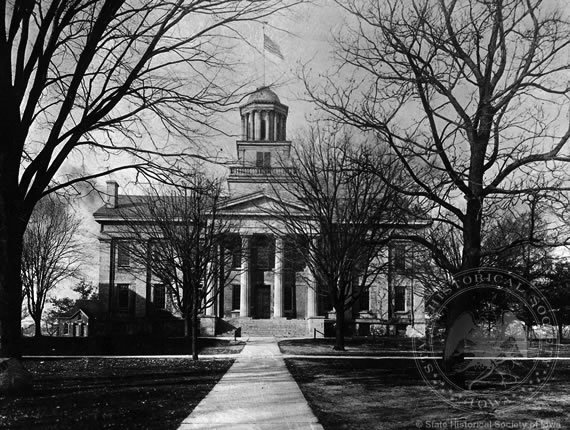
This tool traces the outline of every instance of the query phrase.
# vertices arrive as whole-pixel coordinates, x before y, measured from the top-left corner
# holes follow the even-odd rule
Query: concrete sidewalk
[[[180,426],[179,430],[242,429],[276,430],[281,429],[309,429],[318,430],[322,428],[296,383],[287,369],[275,339],[271,338],[250,338],[234,364],[207,396],[199,404]]]

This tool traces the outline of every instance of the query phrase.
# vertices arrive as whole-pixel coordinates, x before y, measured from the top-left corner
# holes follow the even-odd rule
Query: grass
[[[45,336],[38,338],[22,338],[23,356],[66,356],[129,355],[191,355],[191,347],[189,340],[181,337],[173,338],[161,338],[145,336],[122,336],[71,338]],[[243,348],[246,342],[227,339],[200,337],[198,341],[199,354],[209,355],[214,354],[238,354]]]
[[[299,355],[325,355],[338,356],[355,355],[364,356],[407,355],[412,353],[412,341],[410,338],[394,337],[388,337],[366,338],[361,337],[359,338],[345,338],[345,351],[333,351],[335,340],[331,338],[311,339],[301,339],[283,340],[279,342],[280,351],[284,354]]]
[[[313,356],[319,355],[336,356],[348,356],[352,355],[359,356],[409,356],[413,355],[412,339],[400,337],[378,337],[374,338],[368,337],[345,338],[345,351],[338,351],[332,350],[336,340],[332,338],[309,339],[298,339],[282,340],[278,343],[282,354]],[[570,357],[570,344],[566,341],[561,345],[559,345],[559,356],[564,357]],[[421,344],[421,340],[417,340],[418,344]]]
[[[32,394],[10,397],[0,397],[0,428],[77,429],[125,428],[134,429],[176,429],[232,365],[233,360],[207,360],[194,362],[189,358],[166,359],[151,358],[122,359],[118,358],[79,358],[75,359],[24,360],[23,365],[34,375],[34,389]]]
[[[202,355],[231,354],[239,354],[243,349],[246,343],[246,342],[239,340],[237,341],[221,339],[211,338],[213,339],[207,339],[202,342],[203,345],[199,353]]]
[[[392,359],[384,360],[348,359],[286,358],[287,366],[319,420],[326,430],[337,429],[366,430],[373,429],[452,428],[521,428],[521,423],[526,423],[527,428],[570,428],[570,412],[568,406],[570,402],[570,365],[562,361],[549,384],[529,403],[523,403],[507,412],[499,410],[493,414],[460,411],[448,405],[436,396],[426,385],[421,378],[413,360],[402,360]],[[463,423],[472,423],[472,427],[459,426]],[[475,427],[483,423],[494,426]],[[554,427],[544,427],[547,422]]]

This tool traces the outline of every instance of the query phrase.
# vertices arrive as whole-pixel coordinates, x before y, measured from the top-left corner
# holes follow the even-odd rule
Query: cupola
[[[242,125],[242,141],[286,141],[286,124],[288,111],[288,107],[282,104],[278,96],[268,87],[260,87],[251,95],[245,104],[241,106],[240,110]]]

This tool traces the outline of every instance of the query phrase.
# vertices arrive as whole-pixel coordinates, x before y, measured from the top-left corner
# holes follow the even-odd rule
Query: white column
[[[307,287],[307,318],[316,317],[317,315],[317,284],[316,279],[313,273],[309,267],[307,267],[308,274],[307,279],[308,284]],[[312,246],[317,246],[317,239],[312,239]],[[309,251],[312,255],[314,253],[314,249],[309,249]],[[308,257],[312,259],[312,256]]]
[[[246,128],[247,126],[246,133],[247,137],[245,139],[249,141],[252,140],[253,127],[252,122],[252,117],[251,113],[247,113],[249,114],[246,114]]]
[[[274,130],[274,140],[277,141],[279,140],[279,122],[280,114],[278,114],[277,111],[274,115],[274,124],[273,122]]]
[[[206,297],[206,301],[207,305],[206,304],[205,314],[208,316],[215,316],[214,310],[215,276],[211,271],[214,270],[214,266],[212,263],[208,263],[207,267],[208,275],[206,287],[207,289]]]
[[[255,133],[253,141],[254,140],[260,140],[261,136],[261,118],[260,111],[254,111]]]
[[[306,313],[307,318],[315,317],[317,316],[316,285],[315,278],[310,270],[308,275],[307,296],[307,315]]]
[[[270,140],[270,113],[269,111],[265,111],[265,140]]]
[[[275,257],[274,280],[274,318],[279,318],[283,317],[283,267],[284,255],[283,240],[281,237],[277,237],[275,241]]]
[[[249,294],[250,284],[249,269],[250,247],[250,238],[247,236],[242,236],[242,250],[241,263],[240,286],[240,317],[250,317]]]

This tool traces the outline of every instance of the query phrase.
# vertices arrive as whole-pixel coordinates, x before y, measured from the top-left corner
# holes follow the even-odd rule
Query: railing
[[[237,176],[286,176],[287,172],[290,168],[278,167],[252,167],[238,166],[230,167],[230,174]]]
[[[316,329],[318,328],[314,328],[314,339],[317,339],[317,333],[321,334],[324,338],[325,336],[326,335],[322,332],[318,330]]]

